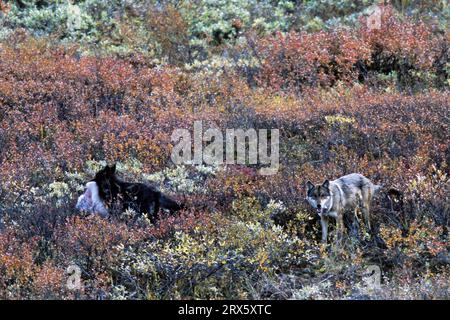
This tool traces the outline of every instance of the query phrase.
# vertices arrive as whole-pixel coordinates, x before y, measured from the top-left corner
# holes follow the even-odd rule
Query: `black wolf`
[[[123,211],[131,209],[139,213],[147,214],[151,221],[155,222],[160,209],[165,209],[174,212],[185,208],[185,206],[177,203],[176,201],[165,195],[155,188],[151,186],[141,183],[131,183],[123,181],[116,176],[116,164],[108,166],[97,172],[93,180],[97,183],[99,190],[99,195],[102,201],[109,207],[114,203],[120,203]]]

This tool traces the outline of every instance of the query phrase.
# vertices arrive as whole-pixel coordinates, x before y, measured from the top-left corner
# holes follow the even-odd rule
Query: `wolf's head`
[[[112,189],[115,178],[116,169],[116,165],[115,164],[111,165],[112,166],[106,165],[104,168],[97,172],[93,180],[97,185],[99,189],[99,194],[102,199],[109,199],[111,196],[113,191]]]
[[[332,199],[330,189],[330,184],[328,180],[325,180],[322,185],[314,185],[310,180],[306,184],[306,192],[307,196],[306,199],[313,208],[315,209],[320,216],[323,212],[327,212],[331,209],[332,203]]]

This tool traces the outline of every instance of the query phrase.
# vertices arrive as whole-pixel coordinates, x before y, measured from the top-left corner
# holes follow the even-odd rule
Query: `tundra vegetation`
[[[368,28],[366,8],[376,2],[368,0],[289,1],[222,0],[218,1],[38,0],[0,1],[0,299],[250,299],[449,299],[449,290],[448,201],[449,118],[448,1],[383,1],[380,28]],[[214,128],[280,129],[280,168],[275,176],[258,175],[258,164],[213,166],[173,164],[170,160],[173,129],[190,129],[197,119]],[[362,224],[347,223],[347,236],[341,251],[321,245],[318,217],[304,201],[306,180],[319,182],[353,172],[360,172],[375,182],[401,191],[397,194],[381,194],[372,205],[372,222],[376,235],[371,237]],[[151,183],[189,206],[178,215],[162,216],[155,225],[130,210],[107,219],[81,215],[73,208],[87,181],[107,163],[116,162],[124,180]],[[368,286],[366,271],[375,265],[381,269],[381,287]],[[78,266],[82,285],[73,291],[67,269]]]

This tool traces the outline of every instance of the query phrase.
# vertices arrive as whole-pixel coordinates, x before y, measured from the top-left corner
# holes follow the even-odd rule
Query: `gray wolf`
[[[337,234],[337,240],[338,244],[342,240],[344,228],[343,218],[345,210],[350,209],[354,209],[356,214],[358,207],[362,211],[367,228],[371,231],[370,220],[370,206],[373,197],[381,187],[381,185],[376,185],[363,175],[357,173],[353,173],[341,177],[332,181],[326,180],[320,185],[314,185],[310,180],[306,184],[306,199],[313,208],[315,209],[321,220],[322,236],[322,242],[327,243],[328,227],[328,221],[330,217],[336,218]]]
[[[116,164],[109,166],[108,165],[97,173],[92,181],[97,184],[99,191],[99,197],[106,206],[110,206],[114,203],[120,203],[123,211],[130,209],[142,214],[147,214],[150,221],[154,222],[157,218],[160,209],[168,210],[172,213],[185,208],[184,204],[179,204],[174,200],[162,193],[154,187],[141,183],[131,183],[123,181],[116,176]]]

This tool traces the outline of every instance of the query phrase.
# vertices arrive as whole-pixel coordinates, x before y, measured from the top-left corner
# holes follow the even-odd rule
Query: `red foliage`
[[[402,19],[391,6],[381,6],[381,27],[377,29],[371,28],[362,17],[359,29],[352,30],[324,31],[312,33],[290,31],[285,35],[279,33],[261,40],[258,44],[258,52],[263,60],[258,78],[261,84],[276,90],[281,88],[299,90],[311,86],[331,86],[338,80],[349,83],[365,77],[368,69],[383,73],[398,72],[402,81],[408,81],[413,75],[409,74],[410,70],[434,71],[441,54],[446,41],[442,36],[434,32],[433,27],[420,21],[414,21],[409,18]]]
[[[347,31],[329,32],[323,31],[311,34],[305,32],[299,33],[292,31],[285,35],[279,33],[262,40],[259,44],[259,51],[264,59],[259,78],[262,83],[276,90],[282,88],[301,88],[305,86],[332,85],[336,80],[353,81],[358,77],[355,67],[356,62],[370,60],[370,51],[366,44],[353,33]]]
[[[93,216],[85,219],[77,217],[69,221],[55,232],[55,239],[57,246],[61,248],[62,258],[69,266],[70,262],[79,263],[84,268],[94,273],[98,273],[106,270],[114,257],[116,247],[119,245],[128,246],[144,239],[148,236],[144,229],[131,229],[124,224],[114,223],[103,219],[97,216]]]

